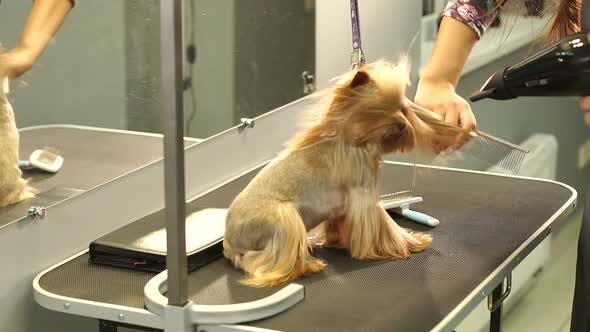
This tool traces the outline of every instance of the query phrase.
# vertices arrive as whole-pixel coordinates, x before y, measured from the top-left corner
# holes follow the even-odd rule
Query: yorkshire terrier
[[[241,283],[252,286],[273,286],[293,280],[307,273],[322,271],[326,264],[311,255],[312,246],[334,247],[348,250],[352,258],[365,260],[406,258],[429,247],[432,240],[430,235],[409,231],[399,226],[379,204],[379,173],[384,155],[397,152],[402,153],[418,148],[433,154],[467,139],[470,135],[461,128],[447,124],[430,111],[418,107],[405,97],[406,87],[410,84],[407,62],[403,59],[395,65],[384,61],[367,64],[340,77],[332,87],[324,91],[323,101],[313,110],[317,120],[293,138],[281,154],[262,169],[230,205],[227,216],[224,240],[224,254],[236,267],[244,270],[248,276]]]
[[[22,172],[18,166],[19,154],[19,133],[16,126],[14,114],[12,107],[7,98],[2,79],[0,77],[0,208],[10,205],[34,196],[34,191],[28,186],[28,182],[22,178]]]

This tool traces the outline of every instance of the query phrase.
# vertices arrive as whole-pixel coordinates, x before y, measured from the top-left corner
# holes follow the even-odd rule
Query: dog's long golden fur
[[[281,155],[266,166],[233,201],[227,214],[223,253],[235,266],[244,270],[249,276],[242,282],[252,286],[272,286],[295,279],[305,274],[322,270],[326,264],[311,255],[312,245],[342,248],[348,250],[353,258],[361,260],[390,258],[394,259],[405,258],[430,246],[431,235],[411,232],[399,226],[379,204],[379,171],[383,156],[389,153],[410,151],[416,147],[435,153],[469,136],[460,128],[446,124],[430,112],[414,106],[404,97],[409,78],[406,62],[402,60],[396,66],[381,60],[341,76],[333,87],[323,92],[323,100],[313,112],[315,120],[290,142]]]
[[[18,166],[19,154],[19,134],[16,125],[13,111],[11,106],[7,99],[6,95],[0,84],[0,208],[20,201],[33,196],[33,192],[27,185],[27,181],[21,178],[22,173]]]

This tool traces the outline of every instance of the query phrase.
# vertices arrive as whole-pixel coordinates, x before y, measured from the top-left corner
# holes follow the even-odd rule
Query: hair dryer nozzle
[[[491,88],[493,89],[481,90],[472,94],[469,98],[470,101],[475,102],[484,99],[489,98],[494,95],[495,89]]]
[[[505,87],[504,74],[504,70],[500,70],[494,74],[487,80],[479,91],[471,95],[469,98],[470,101],[475,102],[486,98],[500,100],[505,100],[514,98]]]
[[[571,96],[590,95],[590,33],[584,32],[569,36],[544,49],[516,64],[497,72],[488,79],[480,90],[468,99],[475,101],[487,98],[498,100],[504,100],[527,96],[543,97],[556,96]]]

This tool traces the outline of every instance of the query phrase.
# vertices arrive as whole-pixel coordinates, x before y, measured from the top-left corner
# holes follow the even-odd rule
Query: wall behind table
[[[402,55],[408,54],[412,70],[413,82],[415,82],[420,62],[420,39],[418,35],[421,25],[422,5],[421,1],[407,1],[374,0],[370,1],[359,1],[359,15],[361,30],[362,45],[367,61],[371,62],[383,58],[394,62]],[[329,86],[331,79],[349,70],[352,47],[351,34],[350,3],[346,1],[316,1],[316,71],[317,87],[321,89]],[[416,88],[414,83],[410,89]],[[416,38],[414,44],[411,43]]]

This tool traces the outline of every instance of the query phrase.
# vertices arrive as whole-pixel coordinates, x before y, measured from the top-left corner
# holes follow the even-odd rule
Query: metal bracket
[[[351,54],[351,60],[352,68],[355,69],[364,65],[365,63],[365,59],[363,51],[360,49],[354,49]]]
[[[512,279],[511,273],[509,273],[506,279],[506,285],[504,293],[494,302],[494,298],[493,300],[491,293],[488,297],[488,310],[492,312],[498,309],[509,295],[511,291],[511,287]]]
[[[303,95],[307,95],[315,91],[315,76],[307,71],[302,72],[303,90]]]
[[[168,305],[164,307],[164,332],[188,332],[195,331],[197,326],[194,326],[191,321],[190,310],[192,304],[190,301],[183,307]]]
[[[28,216],[32,219],[36,219],[38,216],[42,221],[46,216],[47,212],[45,207],[33,206],[31,207],[30,207],[28,211]]]
[[[241,121],[242,126],[249,128],[253,128],[255,124],[255,120],[254,119],[246,118],[241,118],[240,123]]]

